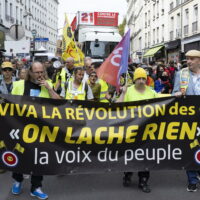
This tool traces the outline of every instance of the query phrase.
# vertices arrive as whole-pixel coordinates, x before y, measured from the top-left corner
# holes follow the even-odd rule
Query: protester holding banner
[[[124,102],[137,101],[141,100],[150,99],[158,97],[158,94],[148,86],[146,85],[147,75],[146,71],[142,68],[137,68],[134,73],[134,77],[135,85],[133,85],[127,88],[127,86],[124,86],[121,94],[117,102]],[[139,181],[138,187],[144,192],[148,193],[151,191],[147,183],[148,180],[150,175],[149,171],[140,171],[139,173],[138,171]],[[129,186],[131,182],[131,180],[132,172],[125,172],[124,179],[123,177],[123,182],[124,186]]]
[[[60,96],[66,99],[81,100],[91,100],[94,98],[93,95],[92,91],[89,85],[84,81],[83,82],[84,73],[84,69],[81,67],[76,67],[74,70],[74,74],[73,78],[66,82],[64,87],[62,87],[62,90]]]
[[[13,67],[11,62],[3,62],[1,66],[2,72],[2,80],[0,80],[0,94],[10,94],[13,86],[13,82],[15,79],[16,78],[12,76],[13,71]],[[6,170],[0,169],[0,173],[4,173],[5,171]]]
[[[27,75],[26,80],[22,80],[14,82],[14,85],[12,90],[12,94],[15,95],[21,95],[38,97],[51,98],[59,98],[59,95],[55,93],[52,87],[51,81],[47,81],[48,77],[46,75],[46,71],[44,66],[39,62],[34,62],[30,68],[29,69]],[[43,192],[40,188],[42,185],[43,176],[38,176],[32,175],[31,178],[31,191],[30,196],[35,196],[41,199],[47,199],[48,195]],[[23,174],[13,172],[13,177],[15,181],[12,187],[12,193],[16,195],[20,194],[21,192],[23,178]]]
[[[191,50],[186,53],[187,65],[189,66],[186,68],[184,68],[180,71],[176,73],[175,82],[173,92],[176,96],[179,95],[200,95],[200,51],[195,50]],[[188,170],[187,172],[188,180],[188,184],[187,191],[192,192],[198,191],[197,190],[197,183],[199,183],[198,175],[199,177],[198,171]]]

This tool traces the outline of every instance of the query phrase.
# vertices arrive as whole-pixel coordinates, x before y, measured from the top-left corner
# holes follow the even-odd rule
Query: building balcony
[[[194,22],[192,24],[192,32],[195,33],[198,31],[198,21]]]
[[[174,31],[170,31],[170,40],[173,40],[174,38]]]
[[[187,36],[188,34],[189,29],[189,25],[185,25],[184,28],[184,35]]]

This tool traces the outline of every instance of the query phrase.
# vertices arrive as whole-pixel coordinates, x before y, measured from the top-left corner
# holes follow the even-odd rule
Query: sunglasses
[[[6,71],[10,71],[11,73],[12,69],[13,68],[4,68],[1,70]]]

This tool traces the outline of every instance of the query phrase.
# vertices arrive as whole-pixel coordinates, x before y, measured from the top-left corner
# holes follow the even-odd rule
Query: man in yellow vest
[[[191,50],[186,53],[186,58],[188,67],[183,69],[177,73],[176,74],[174,87],[173,92],[176,96],[187,95],[200,95],[200,51],[196,50]],[[199,175],[199,171],[189,170],[187,170],[188,184],[187,191],[189,192],[193,192],[197,191],[197,185],[199,182],[199,178],[198,180]]]
[[[146,71],[142,68],[137,68],[134,73],[134,77],[135,85],[133,85],[127,88],[127,86],[124,86],[122,90],[122,92],[117,102],[124,102],[137,101],[141,100],[150,99],[158,97],[158,94],[148,86],[146,85],[147,75]],[[148,171],[140,171],[139,173],[138,171],[139,181],[138,187],[144,192],[148,193],[151,191],[147,183],[148,180],[150,176],[150,172]],[[132,172],[125,172],[125,174],[123,180],[124,186],[129,186],[131,182],[131,180]]]
[[[66,82],[67,81],[72,77],[74,69],[74,58],[70,57],[68,57],[65,62],[65,66],[66,67],[62,68],[60,75],[60,77],[59,77],[55,87],[55,91],[57,91],[61,86],[61,88],[65,86],[64,85]]]
[[[58,99],[60,98],[58,94],[52,89],[52,85],[50,81],[47,81],[46,71],[43,65],[39,62],[34,62],[29,69],[27,75],[26,80],[22,80],[14,82],[13,84],[13,88],[11,94],[16,95],[34,96],[38,97],[51,98]],[[47,199],[48,195],[44,193],[41,189],[42,184],[43,176],[38,176],[32,175],[31,178],[31,191],[30,195],[38,197],[40,199]],[[22,183],[23,179],[23,174],[13,172],[13,177],[15,181],[12,187],[12,193],[16,195],[20,194],[21,192]]]
[[[94,98],[93,95],[92,91],[89,85],[84,81],[83,82],[84,73],[84,69],[81,67],[77,67],[74,69],[74,73],[73,78],[66,82],[64,87],[62,89],[60,96],[66,99],[79,100],[91,100]]]

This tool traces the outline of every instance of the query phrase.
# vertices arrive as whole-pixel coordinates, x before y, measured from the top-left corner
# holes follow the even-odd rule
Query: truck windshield
[[[89,56],[93,58],[107,58],[113,50],[118,43],[119,42],[107,42],[97,41],[99,42],[93,41],[88,41],[84,43],[83,47],[83,51],[85,54],[85,56]]]

